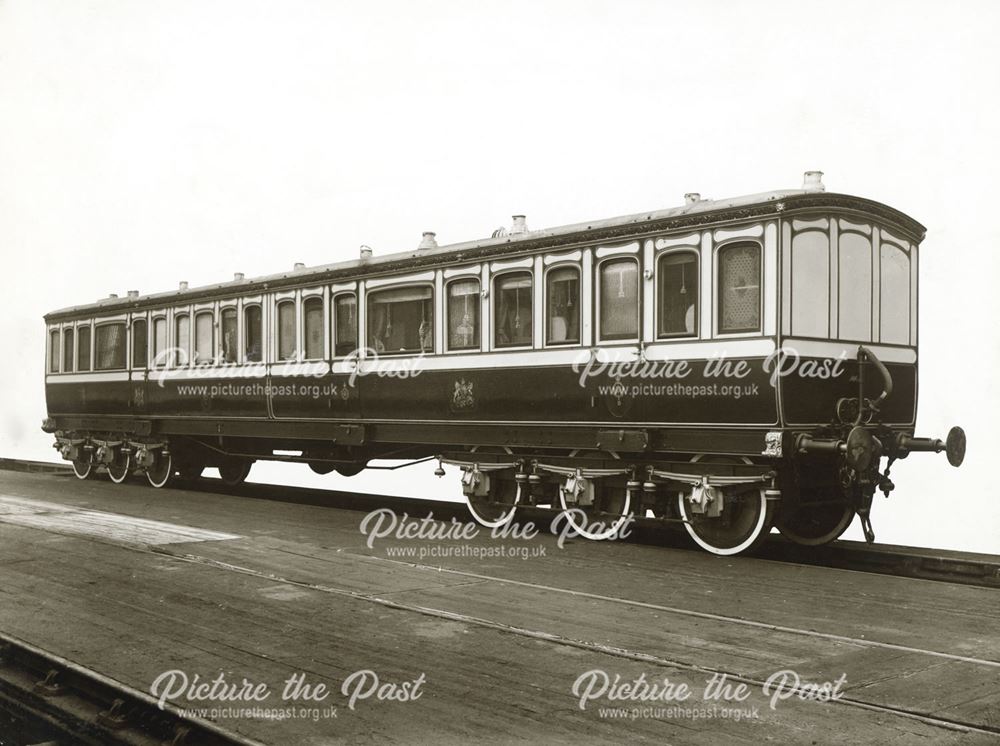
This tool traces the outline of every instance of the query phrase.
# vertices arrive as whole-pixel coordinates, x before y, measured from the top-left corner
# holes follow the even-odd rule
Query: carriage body
[[[104,465],[114,477],[141,468],[155,485],[212,465],[238,480],[253,459],[304,461],[318,472],[356,473],[372,459],[437,457],[460,466],[469,507],[487,524],[507,519],[515,502],[585,510],[588,519],[639,513],[701,527],[704,548],[727,554],[749,548],[773,519],[786,515],[788,533],[809,544],[829,539],[830,523],[867,511],[873,485],[885,487],[878,463],[913,450],[943,450],[944,442],[913,438],[917,401],[917,258],[924,227],[898,211],[871,200],[831,193],[809,181],[803,188],[717,201],[691,200],[683,207],[534,232],[516,219],[512,230],[481,241],[438,247],[429,233],[418,250],[196,288],[145,296],[133,294],[47,314],[46,430],[57,433],[57,447],[85,475]],[[735,516],[746,500],[759,501],[751,518]],[[613,532],[581,526],[586,534],[601,538]],[[718,534],[724,521],[746,526]]]

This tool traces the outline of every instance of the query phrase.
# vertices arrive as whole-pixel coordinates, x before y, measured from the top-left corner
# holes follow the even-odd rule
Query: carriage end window
[[[147,365],[148,350],[147,325],[145,320],[135,320],[132,325],[132,367],[138,369],[144,369]]]
[[[96,330],[96,370],[105,370],[124,369],[126,365],[125,323],[113,323],[98,326]]]
[[[634,339],[638,337],[638,264],[635,259],[624,259],[607,261],[601,264],[599,272],[599,298],[600,336],[601,340],[613,340]]]
[[[322,297],[316,296],[310,296],[303,301],[304,331],[305,341],[305,358],[311,360],[321,359],[325,357],[324,342],[325,335],[324,310],[324,302]]]
[[[430,287],[417,286],[372,292],[368,297],[368,328],[369,346],[379,353],[402,353],[431,352],[433,348],[433,295]]]
[[[262,362],[262,314],[260,305],[254,305],[244,308],[244,316],[245,358],[247,362]]]
[[[580,323],[579,270],[574,267],[564,267],[552,270],[547,275],[546,340],[548,344],[571,344],[580,342]]]
[[[357,349],[357,301],[354,293],[345,293],[336,296],[334,303],[335,311],[335,349],[334,353],[337,357],[349,355]]]
[[[721,249],[718,254],[719,261],[718,280],[719,291],[718,310],[719,315],[718,332],[723,333],[756,332],[761,330],[761,250],[759,244],[738,244]]]
[[[679,251],[665,254],[658,259],[658,338],[696,336],[698,332],[699,284],[699,272],[698,255],[692,251]]]
[[[907,251],[890,243],[882,243],[880,249],[881,277],[880,306],[880,341],[884,343],[901,344],[910,344],[910,257]]]
[[[478,279],[464,279],[451,282],[448,286],[447,294],[448,300],[448,350],[457,350],[478,349],[480,345],[480,283]]]
[[[495,347],[531,346],[533,340],[532,331],[532,276],[530,272],[518,272],[503,275],[495,281],[494,301],[495,305]]]
[[[91,371],[91,329],[89,325],[79,327],[77,333],[77,371]]]

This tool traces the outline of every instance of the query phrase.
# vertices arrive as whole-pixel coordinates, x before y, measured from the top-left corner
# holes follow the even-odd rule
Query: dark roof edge
[[[395,253],[365,260],[357,259],[285,273],[131,298],[111,298],[89,304],[59,309],[43,316],[47,322],[82,316],[109,315],[236,295],[244,295],[332,282],[342,279],[363,279],[408,270],[414,271],[524,254],[576,244],[585,245],[645,236],[654,233],[682,231],[823,210],[835,210],[872,216],[886,227],[897,229],[905,238],[919,244],[925,236],[926,228],[911,217],[882,203],[849,195],[813,191],[789,190],[726,200],[706,201],[683,207],[571,225],[528,233],[443,246],[435,249]]]

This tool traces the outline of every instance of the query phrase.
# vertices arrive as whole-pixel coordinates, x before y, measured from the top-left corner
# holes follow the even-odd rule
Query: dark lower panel
[[[794,373],[780,377],[783,417],[787,424],[822,424],[834,421],[838,402],[841,398],[858,398],[858,361],[845,361],[840,375],[827,380]],[[907,424],[914,422],[916,409],[917,366],[901,364],[885,364],[892,378],[893,390],[891,394],[880,407],[880,421],[887,423]],[[873,365],[865,365],[865,398],[877,399],[883,390],[883,380]],[[808,359],[803,359],[798,369],[805,371]],[[820,370],[823,361],[817,360],[814,370]]]
[[[474,445],[516,449],[566,449],[615,451],[624,454],[659,452],[761,454],[767,428],[728,428],[706,429],[691,428],[633,427],[611,430],[595,425],[554,425],[544,426],[449,423],[337,423],[318,421],[279,421],[263,419],[218,419],[214,418],[132,419],[115,417],[56,415],[56,426],[62,430],[91,431],[128,431],[139,435],[188,436],[214,442],[219,438],[246,438],[289,442],[289,449],[300,447],[302,441],[321,441],[326,445],[377,447],[394,445],[463,448]]]

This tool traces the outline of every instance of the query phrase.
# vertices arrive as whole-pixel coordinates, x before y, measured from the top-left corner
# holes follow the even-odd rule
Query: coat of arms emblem
[[[473,390],[473,382],[468,382],[463,378],[455,382],[451,403],[451,407],[453,411],[473,409],[475,401]]]

